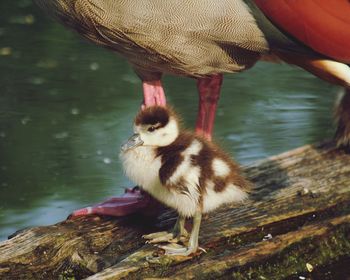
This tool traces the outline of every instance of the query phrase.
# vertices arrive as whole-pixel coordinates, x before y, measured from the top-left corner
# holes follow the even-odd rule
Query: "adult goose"
[[[199,94],[199,107],[196,125],[196,132],[211,140],[216,108],[224,73],[234,73],[248,69],[261,59],[272,61],[280,60],[301,67],[319,77],[330,82],[345,87],[345,93],[338,105],[337,114],[337,128],[335,136],[338,146],[350,147],[350,67],[350,4],[349,0],[217,0],[170,0],[33,0],[44,10],[65,25],[97,44],[123,55],[131,64],[142,81],[143,89],[143,108],[155,105],[165,106],[166,101],[161,81],[162,74],[170,74],[191,77],[196,80]],[[128,190],[125,196],[111,200],[107,203],[83,210],[74,214],[97,213],[116,215],[125,215],[146,205],[143,195],[136,190]]]

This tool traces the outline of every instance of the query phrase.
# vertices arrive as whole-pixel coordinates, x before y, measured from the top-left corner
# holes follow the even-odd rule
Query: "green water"
[[[125,60],[108,51],[81,40],[78,36],[47,18],[29,0],[1,0],[0,5],[0,207],[0,241],[16,230],[31,226],[52,224],[64,219],[73,210],[102,200],[123,191],[123,187],[132,185],[123,176],[118,159],[119,146],[131,133],[132,120],[141,102],[141,84]],[[215,137],[240,163],[244,164],[303,145],[331,137],[333,130],[331,117],[334,98],[338,89],[300,70],[284,65],[274,65],[259,63],[251,70],[241,74],[226,75],[216,121]],[[197,95],[194,80],[172,77],[165,77],[164,83],[168,100],[180,112],[189,128],[196,122]]]

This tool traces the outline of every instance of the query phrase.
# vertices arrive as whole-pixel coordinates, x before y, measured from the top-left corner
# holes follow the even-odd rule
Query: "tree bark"
[[[248,178],[254,183],[255,187],[249,201],[241,205],[223,207],[203,218],[199,243],[208,253],[199,252],[193,257],[175,257],[165,256],[152,245],[146,245],[141,238],[142,234],[171,228],[175,222],[176,216],[172,210],[165,210],[156,218],[146,218],[140,215],[118,218],[111,218],[94,216],[64,221],[53,226],[37,227],[23,231],[6,241],[0,243],[0,279],[102,279],[141,279],[148,278],[197,279],[280,279],[298,277],[320,276],[324,273],[350,273],[348,265],[350,258],[350,155],[343,151],[335,148],[333,144],[326,143],[312,146],[308,145],[258,162],[244,168]],[[332,271],[331,267],[337,267],[336,271]]]

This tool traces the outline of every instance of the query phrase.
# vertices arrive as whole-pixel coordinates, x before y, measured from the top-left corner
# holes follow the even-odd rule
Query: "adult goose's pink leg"
[[[143,84],[143,92],[144,98],[142,106],[142,109],[152,106],[157,105],[165,106],[166,104],[166,100],[164,90],[160,80],[156,80],[154,81],[143,81],[142,86]]]
[[[205,78],[201,78],[197,80],[197,86],[199,94],[199,108],[196,125],[196,133],[204,136],[209,140],[211,140],[212,136],[217,105],[219,99],[221,87],[223,80],[223,74],[218,74]]]
[[[126,189],[124,194],[118,197],[111,198],[104,202],[91,206],[74,211],[68,218],[72,218],[86,215],[95,214],[114,216],[125,216],[139,211],[142,209],[143,214],[150,215],[155,214],[160,207],[160,204],[146,193],[142,191],[139,187],[133,187],[135,188]],[[143,109],[147,107],[156,105],[165,106],[166,104],[166,100],[163,87],[160,80],[156,80],[154,81],[143,81],[143,93],[144,99],[141,108]]]

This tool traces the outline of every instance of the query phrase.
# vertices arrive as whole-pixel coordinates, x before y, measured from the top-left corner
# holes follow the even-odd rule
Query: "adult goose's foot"
[[[145,215],[151,215],[156,214],[157,210],[161,207],[159,203],[138,187],[125,189],[125,194],[118,197],[111,198],[104,202],[77,210],[68,216],[68,219],[94,214],[101,215],[115,216],[118,217],[129,215],[134,213],[141,212]]]

